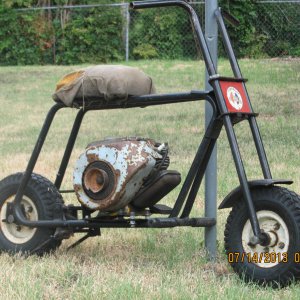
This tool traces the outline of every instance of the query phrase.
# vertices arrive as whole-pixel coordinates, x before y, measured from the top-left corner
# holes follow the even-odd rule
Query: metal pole
[[[121,9],[122,11],[123,22],[123,26],[122,30],[123,40],[125,51],[125,61],[127,62],[129,58],[129,26],[130,18],[129,7],[129,3],[124,3]]]
[[[217,212],[216,197],[217,199],[217,147],[215,146],[206,171],[205,178],[205,217],[216,218]],[[208,47],[213,61],[217,69],[217,52],[218,44],[217,46],[218,36],[218,28],[214,13],[218,6],[218,0],[205,0],[205,36]],[[205,228],[205,246],[208,252],[210,259],[216,259],[216,237],[217,239],[216,230],[216,226],[214,226]],[[210,104],[206,102],[205,109],[205,123],[206,129],[209,124],[212,114],[212,109]],[[206,81],[205,86],[206,90],[212,90],[212,88],[208,82],[208,74],[206,70]]]
[[[130,17],[129,8],[129,4],[127,4],[126,7],[126,28],[125,41],[126,45],[125,43],[126,59],[126,63],[129,59],[129,29]]]

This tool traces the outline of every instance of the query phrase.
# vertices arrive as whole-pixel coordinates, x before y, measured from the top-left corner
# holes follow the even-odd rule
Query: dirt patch
[[[203,271],[213,272],[217,277],[220,277],[232,273],[228,268],[228,266],[223,263],[208,263],[206,264],[205,264],[201,267]]]
[[[300,62],[300,57],[293,57],[289,56],[287,57],[277,57],[268,59],[268,60],[273,61],[288,62]]]
[[[180,70],[188,68],[189,66],[185,64],[178,64],[174,65],[171,69],[172,70]]]

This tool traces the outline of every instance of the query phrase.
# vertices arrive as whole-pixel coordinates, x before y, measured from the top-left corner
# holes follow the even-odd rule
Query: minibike
[[[223,127],[226,131],[240,184],[220,204],[219,209],[232,208],[226,223],[225,234],[225,248],[229,262],[236,273],[246,281],[254,281],[261,284],[286,285],[299,275],[300,265],[295,258],[300,251],[300,197],[293,192],[279,185],[292,184],[290,180],[273,180],[256,119],[257,115],[253,110],[240,69],[229,38],[220,8],[214,12],[232,70],[235,77],[224,77],[218,74],[212,59],[196,13],[191,4],[183,0],[133,1],[130,5],[132,9],[141,9],[176,6],[186,11],[191,21],[197,43],[202,53],[212,90],[208,91],[195,90],[184,93],[129,95],[125,101],[115,101],[114,96],[108,101],[102,97],[82,96],[75,97],[71,106],[78,109],[54,184],[41,175],[32,173],[56,112],[69,107],[62,101],[57,101],[48,113],[25,171],[8,176],[0,182],[1,227],[0,232],[0,250],[8,252],[30,254],[36,253],[41,255],[54,250],[66,239],[75,233],[87,233],[71,246],[77,245],[89,237],[100,235],[101,228],[168,228],[180,226],[203,227],[215,226],[216,222],[215,218],[201,217],[189,217],[214,146]],[[173,207],[157,203],[180,183],[182,177],[178,171],[168,170],[170,160],[167,143],[161,143],[149,138],[135,137],[111,138],[90,143],[77,161],[73,176],[74,189],[62,191],[61,185],[83,118],[88,111],[140,107],[207,100],[212,107],[213,114]],[[234,125],[244,121],[248,122],[256,148],[263,176],[260,180],[248,181],[245,172],[234,129]],[[61,194],[66,192],[74,193],[79,201],[79,205],[66,205]]]

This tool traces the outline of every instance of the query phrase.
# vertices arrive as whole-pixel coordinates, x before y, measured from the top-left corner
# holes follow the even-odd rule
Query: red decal
[[[245,90],[242,82],[241,82],[220,81],[220,84],[223,96],[225,100],[227,108],[229,112],[238,113],[238,112],[243,113],[250,113],[251,111],[247,98]]]

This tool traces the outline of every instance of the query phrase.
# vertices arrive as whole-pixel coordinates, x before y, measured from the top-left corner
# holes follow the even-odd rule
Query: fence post
[[[126,63],[129,59],[129,30],[130,18],[129,7],[129,3],[127,3],[123,5],[123,12],[124,22],[123,29],[124,35],[125,53],[125,57]]]
[[[216,202],[217,194],[217,147],[215,146],[205,174],[205,216],[208,217],[216,218],[217,212],[217,206]],[[218,29],[216,20],[214,16],[214,12],[218,7],[218,0],[205,0],[205,36],[211,55],[213,62],[217,68],[217,55]],[[208,252],[210,259],[216,259],[216,238],[217,240],[216,231],[216,224],[214,227],[205,227],[205,246]],[[209,103],[206,101],[205,108],[205,126],[207,127],[211,118],[212,114],[212,109]],[[206,90],[211,90],[212,88],[208,82],[208,76],[207,71],[205,75],[206,77],[205,86]]]

